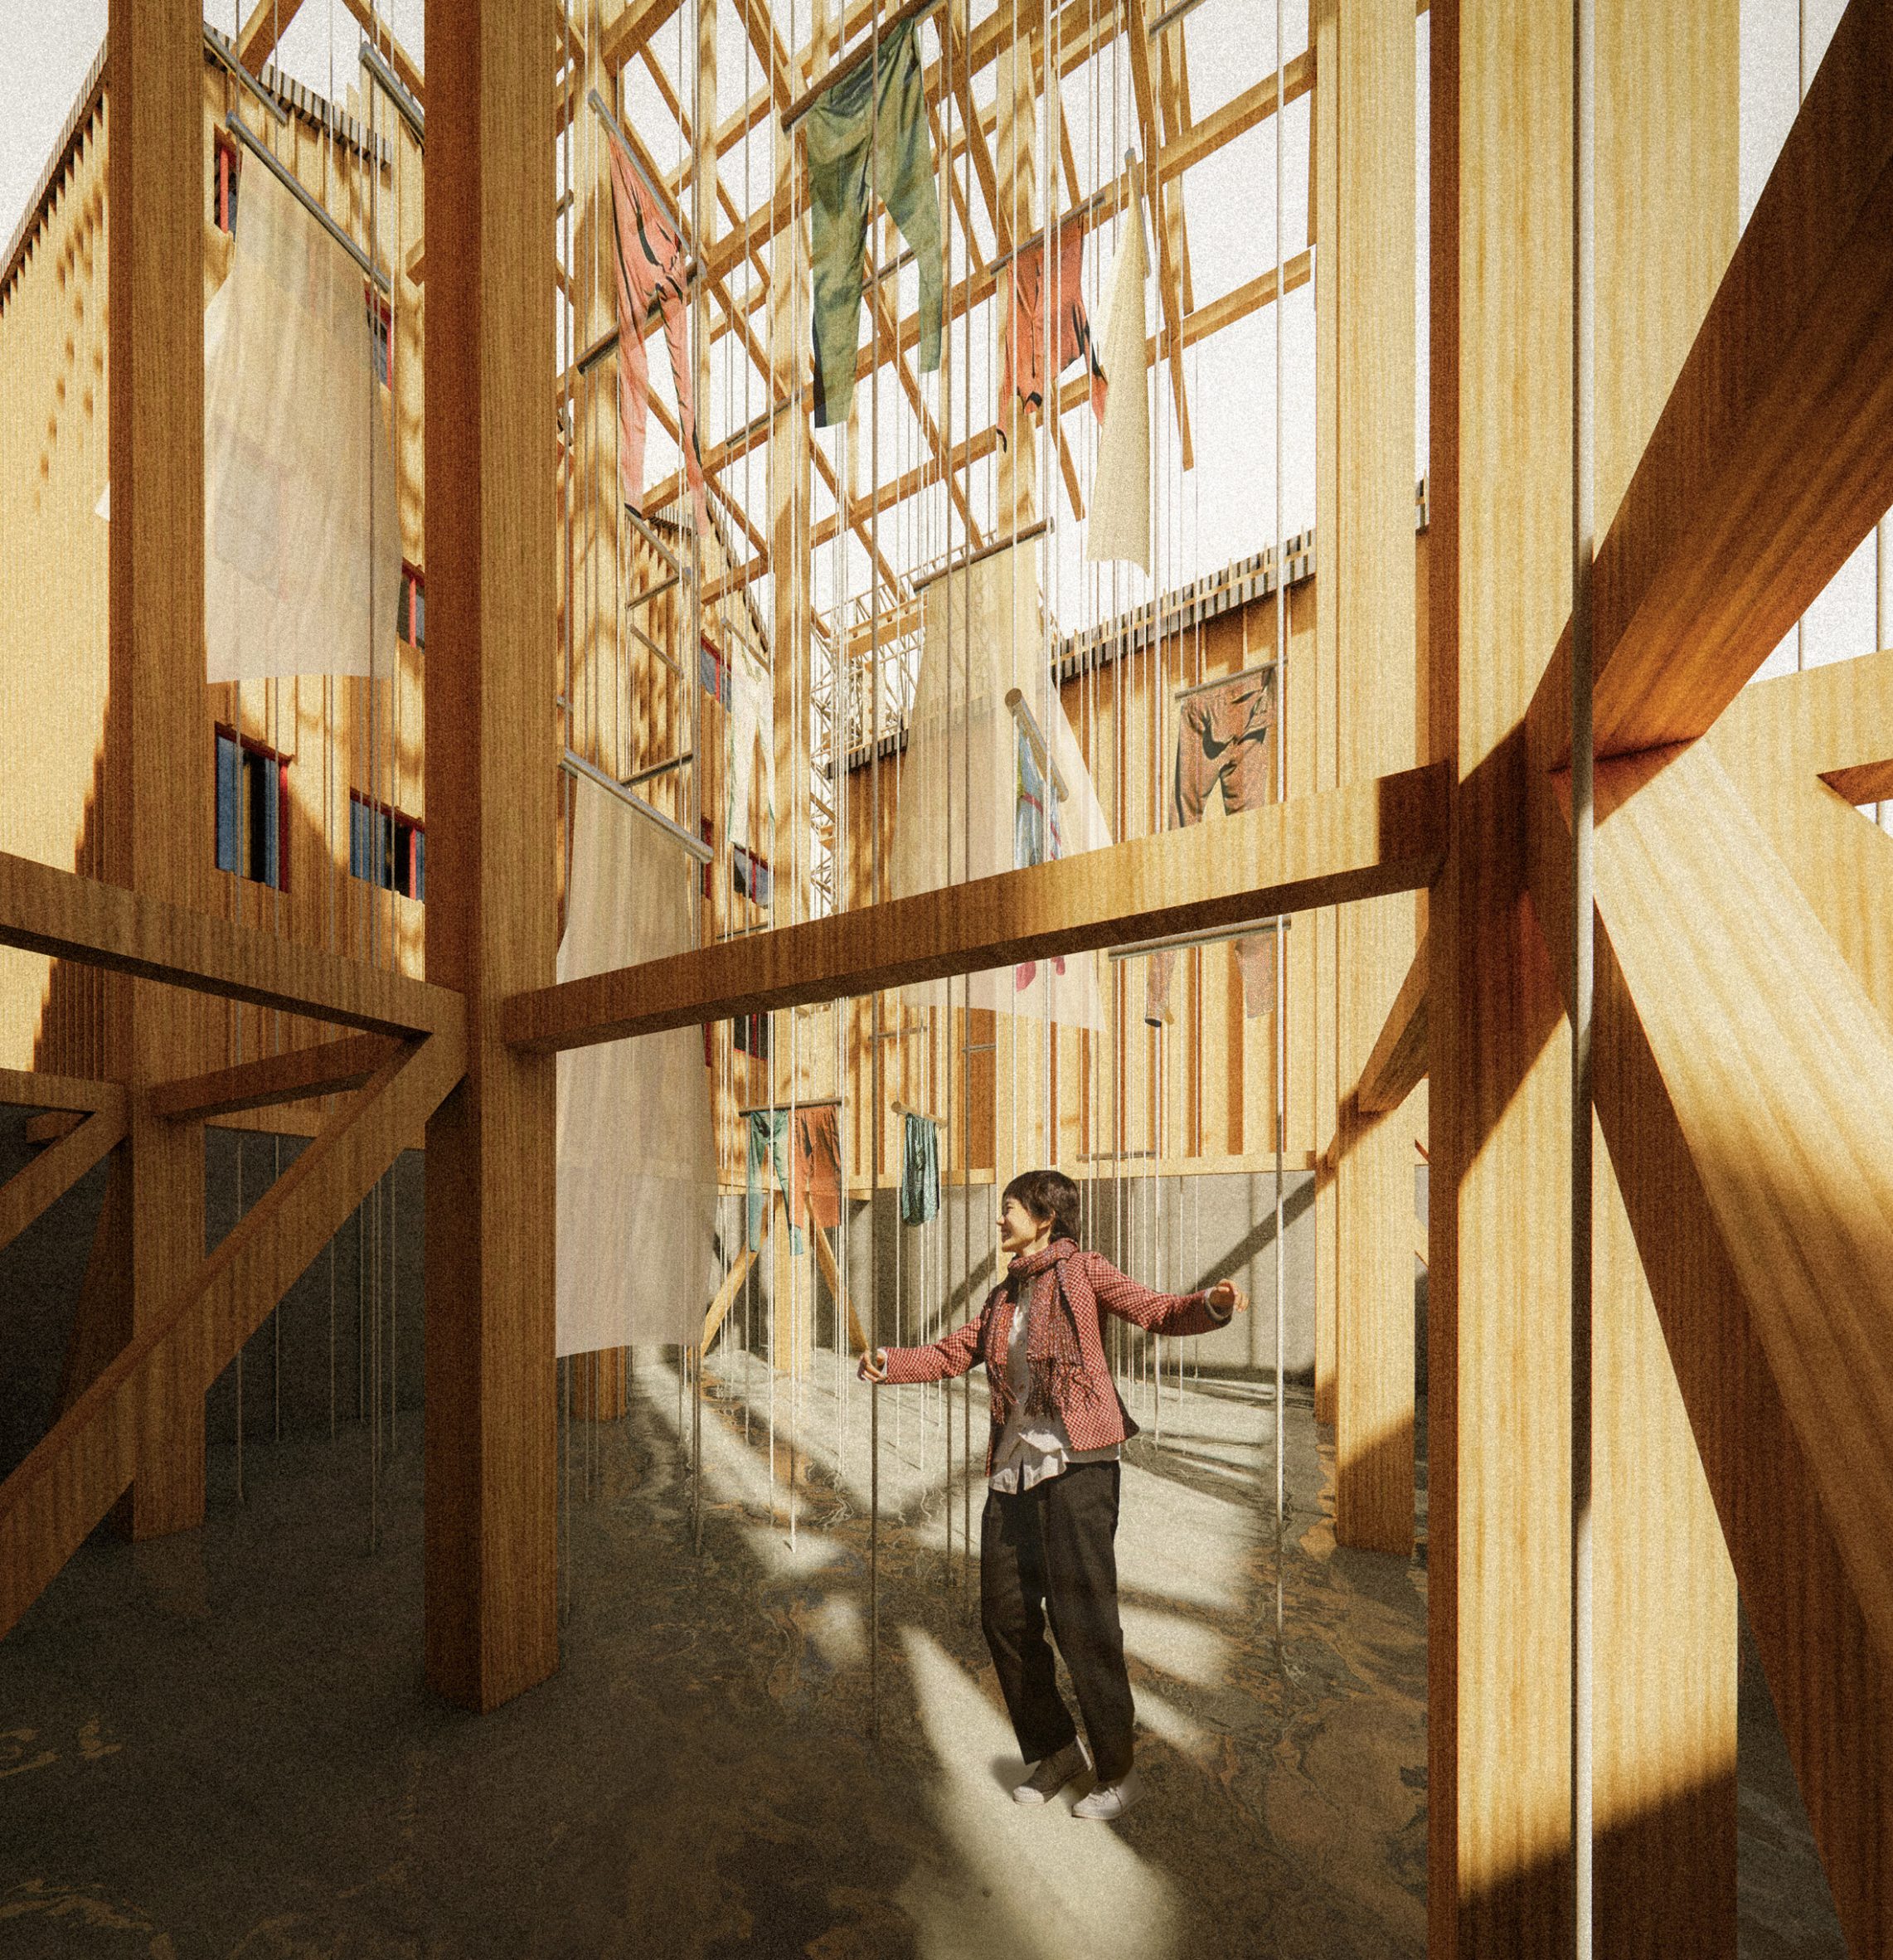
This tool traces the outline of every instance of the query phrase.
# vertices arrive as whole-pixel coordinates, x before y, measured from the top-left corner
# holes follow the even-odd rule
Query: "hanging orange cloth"
[[[837,1109],[831,1106],[795,1111],[793,1132],[790,1215],[792,1225],[800,1229],[812,1212],[815,1224],[830,1230],[838,1224],[840,1216],[840,1162]]]
[[[613,195],[619,347],[621,487],[627,503],[642,508],[649,371],[643,335],[653,303],[660,311],[668,347],[677,405],[686,478],[692,491],[699,536],[708,536],[704,476],[697,433],[687,328],[687,269],[682,241],[652,196],[627,151],[607,133]]]
[[[1045,391],[1043,368],[1046,346],[1043,240],[1017,253],[1011,264],[1012,308],[1000,397],[1000,419],[1003,424],[1005,406],[1014,391],[1029,407],[1042,411]],[[1105,415],[1107,382],[1094,344],[1080,287],[1085,220],[1080,216],[1069,219],[1059,230],[1055,285],[1050,298],[1055,314],[1056,354],[1058,374],[1082,357],[1089,367],[1091,405],[1100,424]]]

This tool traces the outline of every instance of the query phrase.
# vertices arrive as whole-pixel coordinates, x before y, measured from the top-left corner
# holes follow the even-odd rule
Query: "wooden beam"
[[[0,852],[0,943],[178,987],[385,1034],[405,1036],[443,1029],[459,1016],[461,1006],[451,991],[255,929],[233,924],[162,899]]]
[[[547,984],[556,973],[556,748],[555,455],[546,412],[556,370],[551,310],[554,95],[551,41],[518,32],[515,10],[494,0],[454,0],[430,22],[433,88],[425,205],[430,265],[425,332],[429,570],[440,586],[425,714],[425,794],[434,849],[425,916],[426,969],[468,1000],[466,1075],[427,1122],[425,1625],[427,1679],[449,1701],[487,1711],[546,1678],[557,1666],[554,1192],[556,1075],[550,1060],[509,1050],[496,1040],[494,1007],[502,996]]]
[[[303,0],[259,0],[243,24],[236,44],[237,60],[254,75],[258,75],[276,50],[283,33],[290,27],[299,12]]]
[[[394,1044],[388,1036],[356,1035],[310,1046],[299,1047],[208,1074],[153,1085],[146,1095],[152,1114],[169,1121],[197,1121],[355,1089],[363,1085],[391,1052]]]
[[[342,4],[364,34],[387,61],[397,77],[417,104],[425,109],[426,102],[425,83],[421,70],[393,35],[387,21],[377,21],[368,0],[342,0]]]
[[[1172,238],[1165,220],[1164,173],[1160,167],[1147,172],[1145,178],[1152,233],[1157,245],[1158,289],[1167,336],[1170,365],[1183,468],[1194,467],[1194,455],[1182,364],[1182,307],[1179,271],[1174,260]],[[1143,0],[1124,0],[1134,103],[1144,157],[1150,159],[1161,158],[1162,148],[1158,126]]]
[[[125,1096],[123,1084],[115,1081],[65,1076],[37,1070],[0,1070],[0,1105],[75,1112],[89,1112],[108,1109],[123,1109]]]
[[[675,16],[682,0],[633,0],[605,27],[600,48],[603,65],[614,75],[639,52],[654,34]]]
[[[1421,888],[1436,874],[1445,829],[1443,779],[1438,769],[1421,769],[1245,813],[1187,832],[1162,833],[1059,861],[516,996],[501,1011],[503,1039],[545,1053],[669,1028],[1121,944],[1183,930],[1238,925],[1259,918]]]
[[[861,1320],[843,1283],[834,1252],[824,1230],[810,1219],[808,1230],[813,1244],[817,1264],[847,1319],[851,1350],[857,1356],[867,1352],[867,1341]]]
[[[122,1141],[127,1125],[123,1104],[117,1109],[101,1109],[85,1117],[70,1133],[0,1184],[0,1248],[8,1244]]]
[[[1426,1075],[1428,1047],[1427,980],[1430,953],[1423,939],[1360,1075],[1357,1099],[1362,1111],[1379,1114],[1396,1111]]]
[[[361,1201],[462,1073],[464,1055],[457,1033],[431,1036],[391,1058],[368,1085],[342,1109],[212,1253],[122,1349],[0,1487],[0,1637],[9,1632],[124,1490],[155,1436],[168,1434],[168,1410],[197,1402]]]
[[[701,1351],[706,1353],[734,1303],[759,1254],[745,1246],[725,1278],[706,1313],[701,1337]]]
[[[1893,1912],[1893,1572],[1885,1552],[1893,1536],[1893,1040],[1713,751],[1703,744],[1598,766],[1598,1106],[1835,1900],[1851,1949],[1871,1952]],[[1791,984],[1781,971],[1779,948],[1795,949]]]
[[[1893,7],[1886,0],[1857,0],[1844,14],[1597,556],[1595,737],[1600,755],[1624,754],[1704,733],[1893,502]],[[1568,666],[1561,658],[1531,709],[1537,741],[1555,764],[1569,761]]]

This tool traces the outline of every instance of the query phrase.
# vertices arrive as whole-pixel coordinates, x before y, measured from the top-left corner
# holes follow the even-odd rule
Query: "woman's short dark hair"
[[[1023,1172],[1011,1181],[1002,1193],[1002,1204],[1016,1198],[1035,1219],[1052,1222],[1054,1239],[1079,1240],[1080,1195],[1076,1184],[1065,1174],[1049,1168]]]

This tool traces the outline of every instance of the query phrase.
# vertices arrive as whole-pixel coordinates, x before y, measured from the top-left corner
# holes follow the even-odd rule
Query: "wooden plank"
[[[129,1230],[125,1214],[130,1188],[129,1153],[121,1151],[109,1158],[106,1186],[62,1359],[57,1410],[63,1416],[111,1361],[129,1337],[129,1298],[122,1270],[122,1255]]]
[[[0,1248],[8,1244],[81,1178],[122,1140],[127,1128],[123,1106],[116,1110],[104,1109],[87,1116],[70,1133],[0,1184]]]
[[[1595,737],[1599,754],[1619,754],[1699,735],[1710,726],[1893,502],[1893,3],[1858,0],[1846,11],[1599,552],[1595,579]],[[1568,669],[1561,660],[1532,711],[1553,760],[1568,760]]]
[[[386,1036],[356,1035],[310,1046],[293,1049],[206,1075],[153,1085],[146,1095],[152,1115],[170,1121],[197,1121],[361,1088],[386,1058],[395,1044]]]
[[[841,1278],[834,1252],[824,1230],[810,1220],[809,1234],[813,1244],[817,1264],[847,1320],[852,1352],[858,1356],[867,1352],[867,1342],[861,1320]]]
[[[0,1104],[70,1112],[86,1112],[124,1107],[124,1090],[122,1084],[114,1081],[61,1075],[36,1070],[0,1070]]]
[[[342,0],[342,4],[363,33],[389,62],[396,76],[416,103],[425,109],[426,102],[425,80],[421,70],[393,34],[386,19],[378,20],[368,0]]]
[[[1163,172],[1159,167],[1146,173],[1146,192],[1149,203],[1152,234],[1157,246],[1158,290],[1167,331],[1171,374],[1183,468],[1194,468],[1193,447],[1183,373],[1180,275],[1166,223]],[[1147,158],[1161,158],[1143,0],[1124,0],[1134,104],[1143,153]]]
[[[1420,888],[1434,878],[1447,822],[1439,769],[1420,769],[1221,819],[1216,824],[1140,838],[1092,852],[515,996],[501,1010],[503,1039],[542,1052],[1062,955]]]
[[[438,623],[429,643],[424,752],[431,858],[425,926],[427,972],[468,997],[466,1079],[434,1110],[427,1127],[425,1620],[427,1678],[449,1701],[488,1710],[545,1678],[557,1666],[554,1230],[556,1074],[549,1058],[512,1051],[495,1039],[498,999],[549,983],[556,973],[556,674],[555,459],[546,406],[553,389],[552,227],[544,221],[555,201],[552,52],[549,40],[517,33],[514,11],[489,0],[457,0],[430,23],[431,95],[425,207],[430,272],[425,323],[428,566]]]
[[[706,1313],[701,1340],[701,1351],[706,1353],[738,1296],[759,1254],[745,1247],[726,1276]]]
[[[1598,767],[1599,1108],[1811,1820],[1850,1948],[1874,1951],[1893,1909],[1893,1572],[1885,1555],[1893,1522],[1893,1045],[1886,1026],[1711,748],[1702,744]],[[1783,984],[1778,948],[1794,948],[1793,984]]]
[[[259,0],[241,27],[236,46],[238,59],[253,75],[258,75],[276,50],[283,33],[291,26],[300,10],[302,0]]]
[[[1428,1047],[1427,1028],[1427,978],[1430,953],[1423,939],[1360,1075],[1356,1099],[1362,1111],[1386,1114],[1398,1109],[1426,1074]]]
[[[1415,389],[1413,127],[1415,35],[1405,0],[1340,7],[1334,104],[1339,142],[1337,226],[1328,239],[1337,274],[1326,298],[1335,310],[1337,529],[1324,545],[1326,589],[1337,614],[1336,720],[1342,783],[1387,775],[1415,762],[1416,650],[1410,410]],[[1396,996],[1414,972],[1415,906],[1405,894],[1343,910],[1337,919],[1337,1069],[1342,1094],[1337,1135],[1336,1537],[1346,1545],[1407,1555],[1414,1534],[1414,1285],[1410,1254],[1413,1205],[1410,1147],[1401,1129],[1361,1109],[1357,1085]]]
[[[604,28],[599,51],[604,67],[615,75],[677,12],[682,0],[633,0],[633,3],[624,7]]]
[[[221,1244],[100,1374],[0,1488],[0,1637],[9,1631],[111,1506],[147,1456],[152,1434],[167,1436],[175,1406],[197,1401],[367,1193],[431,1109],[461,1076],[464,1055],[459,1035],[444,1032],[396,1053],[323,1129]]]
[[[447,1027],[462,1011],[451,991],[256,929],[235,925],[145,891],[136,891],[0,852],[0,943],[192,991],[388,1035],[409,1036]]]

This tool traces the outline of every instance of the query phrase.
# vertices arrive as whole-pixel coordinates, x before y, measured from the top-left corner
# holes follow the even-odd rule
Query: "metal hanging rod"
[[[680,211],[639,161],[634,145],[595,86],[588,91],[588,101],[619,143],[629,163],[689,251],[694,249]]]
[[[277,96],[241,63],[232,47],[226,47],[223,37],[206,23],[203,31],[204,43],[215,59],[235,79],[249,88],[279,124],[287,124],[289,114]]]
[[[620,342],[620,330],[614,326],[581,353],[574,366],[574,372],[584,375],[617,349]],[[687,292],[696,285],[701,274],[701,265],[694,257],[686,262],[684,280]],[[646,333],[663,320],[663,311],[654,299],[647,310],[643,323]]]
[[[929,1112],[911,1109],[896,1099],[891,1103],[891,1112],[897,1116],[908,1117],[930,1123],[943,1129],[948,1127],[949,1118],[945,1116],[936,1116]]]
[[[993,539],[986,545],[910,580],[910,589],[915,594],[941,578],[971,568],[1017,545],[1027,543],[1053,530],[1051,520],[1043,518],[1005,537]]]
[[[1004,700],[1051,782],[1059,802],[1069,801],[1069,789],[1039,725],[1021,690],[1015,687],[1008,690]]]
[[[876,23],[875,28],[849,52],[836,61],[820,80],[812,85],[784,111],[780,122],[785,133],[790,133],[827,92],[860,67],[872,54],[881,34],[890,32],[910,20],[916,20],[933,12],[942,0],[907,0],[887,21]]]
[[[570,774],[590,781],[629,805],[678,842],[699,864],[711,864],[714,855],[710,847],[651,805],[635,791],[567,748],[561,755],[561,767]]]
[[[1267,917],[1234,927],[1183,933],[1153,939],[1108,949],[1108,959],[1116,962],[1162,951],[1217,944],[1291,928],[1294,919],[1285,915],[1279,918]]]
[[[694,751],[687,751],[679,755],[638,771],[625,779],[625,787],[631,787],[678,768],[687,766],[695,761]]]
[[[1181,20],[1203,3],[1203,0],[1179,0],[1179,3],[1169,8],[1148,24],[1146,32],[1148,38],[1153,39]]]
[[[306,189],[233,109],[226,115],[226,126],[357,265],[381,294],[386,297],[391,292],[389,278],[378,269]]]
[[[419,144],[425,148],[425,113],[371,41],[363,36],[360,48],[360,61],[387,95]]]
[[[771,1114],[829,1108],[839,1109],[842,1104],[842,1098],[837,1096],[817,1099],[793,1099],[782,1104],[769,1103],[739,1108],[736,1113],[741,1118],[760,1113]]]
[[[1173,689],[1172,698],[1179,701],[1195,695],[1230,685],[1240,680],[1265,676],[1272,679],[1275,672],[1275,663],[1272,661],[1233,672]]]

